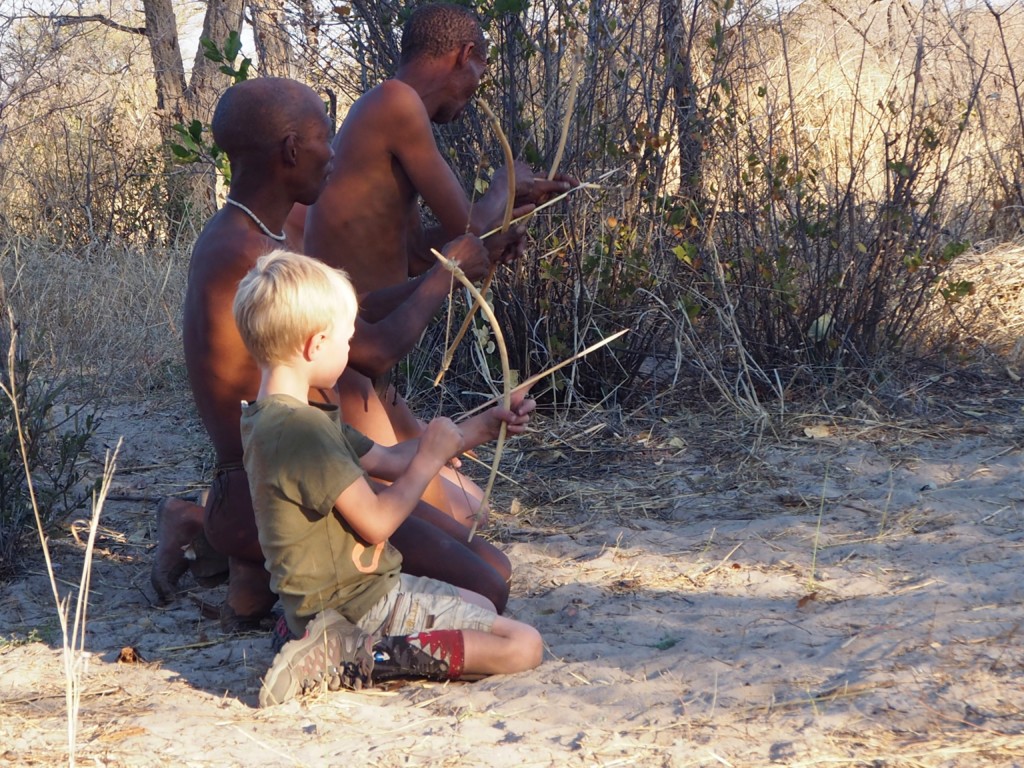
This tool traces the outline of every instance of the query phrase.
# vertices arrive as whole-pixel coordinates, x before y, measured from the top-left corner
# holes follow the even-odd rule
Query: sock
[[[464,638],[462,630],[433,630],[406,636],[390,636],[383,639],[374,646],[374,666],[372,677],[376,681],[400,677],[422,677],[433,680],[456,680],[462,675],[464,663]]]

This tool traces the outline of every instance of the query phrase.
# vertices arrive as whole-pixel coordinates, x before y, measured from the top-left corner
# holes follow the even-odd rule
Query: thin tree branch
[[[95,22],[119,31],[131,34],[138,34],[144,36],[148,36],[147,27],[131,27],[120,24],[100,14],[95,14],[88,16],[74,16],[64,15],[51,17],[56,26],[60,27],[65,26]]]

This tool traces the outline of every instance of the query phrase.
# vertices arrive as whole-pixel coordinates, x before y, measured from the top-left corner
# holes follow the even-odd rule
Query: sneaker
[[[271,647],[275,655],[281,651],[286,643],[299,637],[290,630],[284,615],[279,615],[275,624],[271,632]]]
[[[354,625],[333,609],[329,609],[318,614],[309,623],[304,637],[286,642],[275,658],[263,681],[259,694],[259,706],[265,707],[283,703],[299,695],[319,690],[339,690],[343,688],[358,690],[370,684],[373,661],[371,636]]]

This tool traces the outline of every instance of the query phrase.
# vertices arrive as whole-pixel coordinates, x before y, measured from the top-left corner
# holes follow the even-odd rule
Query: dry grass
[[[182,396],[187,390],[181,347],[181,306],[187,274],[187,253],[183,250],[145,250],[98,244],[77,252],[61,246],[14,237],[0,242],[0,302],[10,303],[28,353],[53,377],[81,376],[86,387],[82,394],[107,398],[123,396]]]
[[[922,324],[929,329],[929,341],[933,346],[958,351],[965,359],[976,358],[1004,367],[1012,381],[1016,383],[1024,373],[1018,370],[1024,357],[1024,241],[999,244],[960,259],[947,276],[949,280],[964,280],[973,283],[973,293],[954,303],[949,303],[937,294],[930,316]]]
[[[117,456],[121,443],[105,459],[101,482],[93,498],[92,513],[87,524],[87,540],[84,545],[84,557],[77,589],[62,595],[48,541],[48,533],[36,498],[26,438],[19,412],[20,394],[17,390],[14,359],[17,348],[17,333],[12,330],[7,368],[8,381],[0,383],[0,391],[10,400],[15,430],[19,438],[20,454],[41,548],[61,630],[67,742],[67,762],[70,768],[76,765],[77,745],[83,681],[88,658],[85,652],[86,627],[92,572],[92,560],[101,513],[112,483]]]

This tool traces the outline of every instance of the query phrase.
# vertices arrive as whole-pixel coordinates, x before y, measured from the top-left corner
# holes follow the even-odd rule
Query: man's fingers
[[[549,181],[545,179],[535,181],[533,192],[534,199],[542,203],[554,196],[567,192],[571,187],[570,182],[563,180],[553,180]]]
[[[512,219],[517,219],[530,213],[536,208],[536,204],[532,202],[514,207],[512,213]]]

